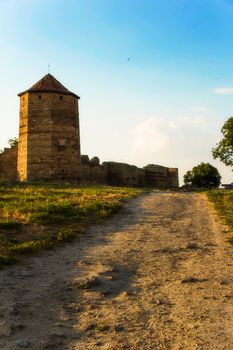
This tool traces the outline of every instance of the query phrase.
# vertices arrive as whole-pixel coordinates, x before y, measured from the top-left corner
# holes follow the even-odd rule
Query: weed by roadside
[[[230,232],[233,233],[233,191],[229,190],[212,190],[207,192],[208,199],[212,202],[219,215],[225,224],[228,225],[229,229]],[[229,240],[230,243],[233,244],[233,235]]]

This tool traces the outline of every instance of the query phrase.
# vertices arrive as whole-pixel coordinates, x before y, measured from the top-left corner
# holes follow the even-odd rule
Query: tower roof
[[[54,76],[49,73],[47,74],[35,84],[30,88],[18,94],[18,96],[20,96],[27,92],[55,92],[60,93],[73,95],[79,99],[80,97],[72,92],[70,91],[59,82]]]

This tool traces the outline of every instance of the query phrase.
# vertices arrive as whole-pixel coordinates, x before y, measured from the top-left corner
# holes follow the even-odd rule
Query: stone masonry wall
[[[95,157],[90,160],[88,156],[86,155],[82,155],[81,158],[81,182],[84,184],[106,184],[107,182],[107,173],[105,168],[101,165],[100,166],[99,158]]]
[[[146,186],[150,187],[163,188],[178,188],[179,186],[178,173],[178,169],[176,168],[169,168],[158,165],[152,164],[150,164],[144,167],[145,173],[145,180]]]
[[[27,156],[28,134],[28,93],[25,93],[20,99],[20,104],[19,125],[19,132],[20,134],[18,146],[18,160],[17,167],[20,180],[24,181],[25,180],[27,179]]]
[[[10,148],[5,148],[3,153],[0,154],[0,181],[16,181],[17,179],[17,146],[14,146]]]
[[[168,187],[171,188],[177,188],[179,187],[179,183],[178,170],[177,168],[168,168]]]
[[[179,188],[178,173],[178,168],[169,168],[157,165],[151,164],[143,168],[139,168],[135,166],[124,163],[112,162],[105,162],[100,165],[99,160],[96,156],[90,160],[87,155],[81,155],[81,179],[82,183],[91,184],[104,184],[114,186],[132,186],[162,188]]]
[[[106,170],[107,176],[107,183],[113,186],[144,186],[145,182],[144,179],[144,170],[137,167],[133,165],[125,164],[127,163],[109,162],[105,162],[104,161],[103,166]]]

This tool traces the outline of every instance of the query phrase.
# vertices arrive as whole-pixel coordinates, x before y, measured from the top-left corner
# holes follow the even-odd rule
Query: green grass
[[[229,227],[229,231],[232,236],[233,232],[233,191],[229,190],[212,190],[207,192],[207,195],[209,199],[214,205],[214,206],[223,222],[225,224]],[[233,235],[229,240],[230,243],[233,244]]]
[[[104,186],[98,187],[78,188],[68,184],[34,184],[29,185],[21,184],[0,184],[0,265],[5,265],[16,261],[21,256],[42,249],[50,249],[56,244],[73,239],[75,235],[85,232],[85,229],[88,224],[98,222],[109,217],[120,209],[123,201],[145,191],[141,189],[129,188],[117,188]]]

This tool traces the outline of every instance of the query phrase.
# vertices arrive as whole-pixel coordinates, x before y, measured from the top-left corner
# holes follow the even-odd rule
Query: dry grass
[[[42,185],[21,185],[5,184],[0,186],[0,265],[7,264],[14,262],[18,259],[20,255],[33,252],[43,248],[50,249],[56,244],[65,241],[69,241],[76,235],[84,232],[87,225],[109,217],[120,209],[123,201],[128,199],[143,192],[142,189],[105,187],[106,186],[98,187],[78,188],[71,185],[50,185],[46,184]]]
[[[206,192],[209,199],[214,205],[214,206],[222,220],[229,228],[229,230],[232,235],[233,229],[233,191],[229,190],[214,190]],[[232,236],[229,240],[230,243],[233,244],[233,238]]]

